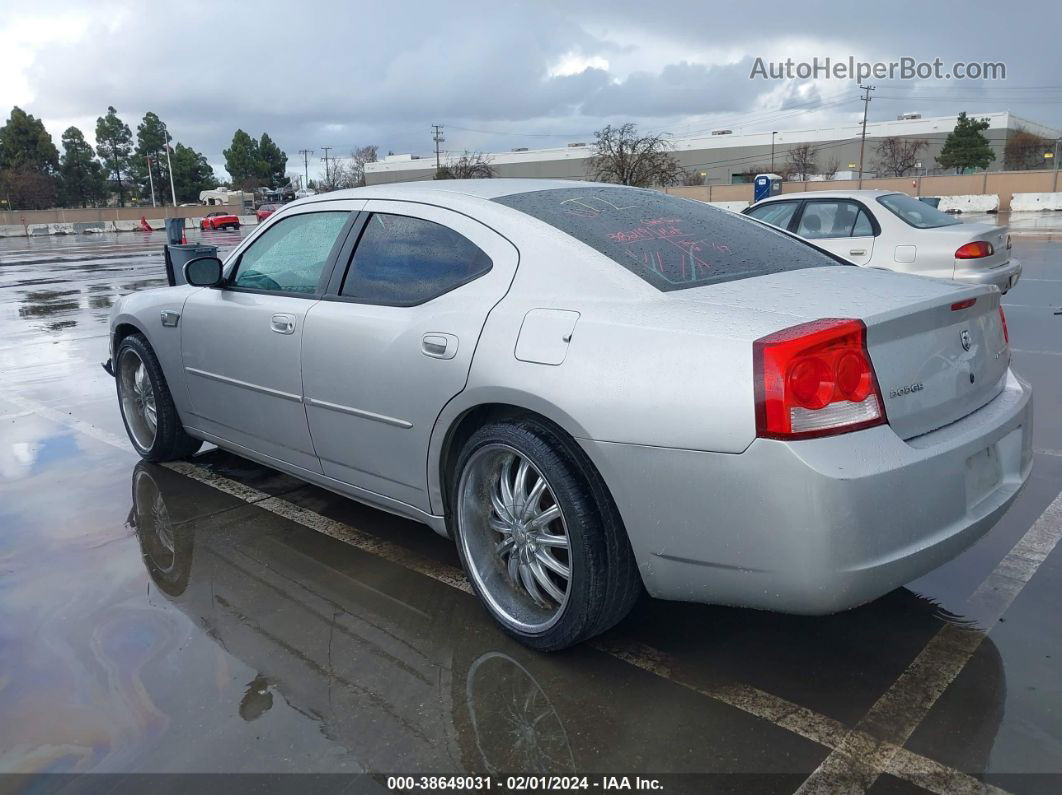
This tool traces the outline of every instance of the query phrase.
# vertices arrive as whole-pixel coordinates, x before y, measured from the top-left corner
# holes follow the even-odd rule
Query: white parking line
[[[733,683],[708,688],[679,679],[667,655],[651,647],[631,641],[592,641],[589,645],[622,661],[705,697],[711,698],[830,749],[830,754],[802,785],[801,792],[864,791],[883,771],[939,795],[958,793],[1005,793],[973,777],[901,747],[945,688],[954,679],[984,638],[985,632],[946,624],[902,675],[853,729],[847,729],[841,722],[754,687]],[[237,498],[466,593],[473,592],[461,569],[429,559],[418,553],[189,462],[171,462],[165,467]],[[1059,540],[1062,529],[1062,497],[1061,493],[970,599],[971,607],[976,605],[998,617],[1009,606]],[[132,453],[128,440],[33,400],[0,391],[0,398],[119,449]]]
[[[1029,581],[1062,537],[1062,496],[1061,492],[968,600],[970,611],[984,625],[984,629],[945,624],[889,689],[871,708],[842,742],[798,789],[798,793],[826,793],[868,790],[883,772],[891,770],[896,748],[904,745],[947,687],[955,679],[995,624]]]

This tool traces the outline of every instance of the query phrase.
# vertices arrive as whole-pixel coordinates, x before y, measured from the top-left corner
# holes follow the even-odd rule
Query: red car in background
[[[209,213],[200,221],[200,230],[214,229],[212,230],[229,228],[238,230],[240,227],[239,217],[234,214],[218,211]]]
[[[257,222],[261,223],[272,214],[280,209],[284,205],[273,203],[260,205],[256,211]]]

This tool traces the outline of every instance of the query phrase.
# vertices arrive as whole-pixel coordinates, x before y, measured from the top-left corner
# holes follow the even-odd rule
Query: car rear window
[[[652,190],[617,187],[575,187],[528,192],[499,197],[493,200],[541,220],[597,250],[663,292],[677,290],[792,270],[848,264],[772,228],[735,213]]]
[[[940,211],[927,203],[902,193],[895,193],[878,197],[877,201],[892,213],[911,226],[921,229],[927,229],[959,224],[961,221]]]

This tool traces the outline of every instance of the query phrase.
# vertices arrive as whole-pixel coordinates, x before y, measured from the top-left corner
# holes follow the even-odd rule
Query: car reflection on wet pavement
[[[373,510],[212,448],[187,465],[157,466],[139,462],[125,438],[110,378],[103,372],[108,308],[118,294],[163,284],[160,234],[0,240],[0,773],[229,772],[579,774],[728,774],[714,778],[667,778],[668,791],[795,791],[812,774],[830,789],[866,785],[874,791],[980,791],[981,781],[1015,792],[1057,792],[1062,780],[1062,648],[1056,607],[1062,582],[1062,557],[1043,541],[1062,520],[1057,497],[1062,486],[1062,336],[1051,309],[1062,305],[1061,240],[1038,229],[1015,237],[1016,254],[1026,262],[1022,283],[1005,298],[1016,370],[1036,389],[1036,463],[1030,484],[1013,508],[985,539],[951,564],[862,608],[826,618],[793,617],[738,609],[644,601],[624,624],[592,644],[553,656],[534,653],[501,635],[466,589],[452,545],[419,525]],[[1025,585],[998,617],[976,595],[1003,567]],[[1008,553],[1032,532],[1040,527],[1041,559],[1022,576]],[[229,248],[249,230],[195,234]]]

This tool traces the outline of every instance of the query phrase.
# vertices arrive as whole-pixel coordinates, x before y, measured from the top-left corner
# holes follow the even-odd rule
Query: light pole
[[[170,137],[167,126],[163,123],[163,127],[166,138],[166,143],[165,147],[166,151],[167,170],[168,170],[171,189],[171,196],[173,207],[177,206],[174,182],[173,173],[170,156],[170,145],[169,147]]]
[[[775,137],[778,131],[772,131],[771,148],[771,170],[773,174],[775,167]]]

